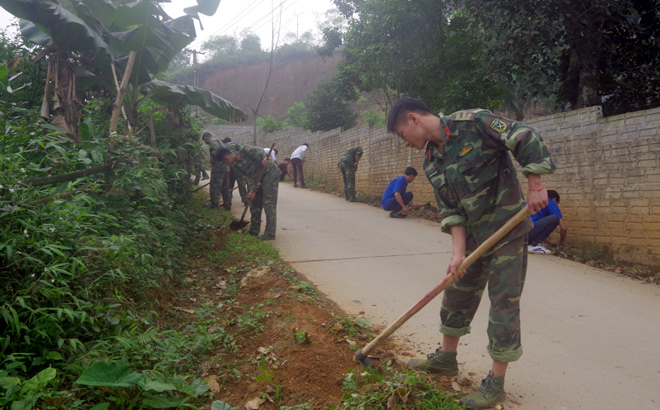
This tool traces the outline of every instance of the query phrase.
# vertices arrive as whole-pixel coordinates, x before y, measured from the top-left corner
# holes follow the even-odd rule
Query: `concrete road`
[[[604,271],[551,256],[530,255],[526,286],[522,300],[523,358],[509,366],[506,383],[508,397],[504,408],[533,409],[660,409],[660,287],[641,283]],[[404,219],[389,218],[387,212],[364,204],[348,202],[330,195],[294,188],[289,184],[280,184],[277,239],[273,243],[292,266],[350,314],[362,316],[377,324],[386,325],[393,322],[441,280],[451,257],[451,237],[440,232],[438,224],[411,217]],[[420,357],[436,349],[441,339],[438,331],[440,295],[396,332],[394,338],[408,346],[410,354]],[[462,374],[475,373],[476,383],[485,376],[492,362],[485,349],[487,344],[486,327],[489,301],[485,298],[472,325],[472,333],[463,338],[458,357]]]

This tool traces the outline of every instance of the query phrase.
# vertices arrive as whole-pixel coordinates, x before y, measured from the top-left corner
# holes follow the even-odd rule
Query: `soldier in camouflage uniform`
[[[235,167],[229,167],[230,170],[229,175],[229,181],[228,185],[230,192],[230,197],[233,197],[233,191],[234,185],[237,185],[238,190],[242,201],[244,204],[247,203],[247,189],[246,182],[242,174],[235,169]],[[232,141],[231,138],[227,137],[221,141],[224,143],[226,149],[233,151],[238,151],[242,146]]]
[[[408,364],[415,369],[454,376],[458,371],[456,356],[460,337],[470,332],[470,325],[486,286],[491,303],[487,333],[489,338],[488,351],[493,361],[492,369],[477,391],[461,400],[468,408],[479,409],[488,408],[505,399],[504,376],[509,362],[518,360],[522,354],[519,307],[527,266],[527,233],[532,227],[529,217],[516,227],[465,271],[455,271],[465,257],[520,210],[526,204],[509,151],[515,157],[528,181],[527,201],[532,215],[547,204],[547,190],[542,186],[541,175],[554,172],[555,168],[548,149],[540,136],[530,127],[480,109],[460,111],[448,116],[439,117],[432,114],[424,103],[409,97],[404,97],[394,103],[388,115],[387,130],[402,138],[406,146],[426,150],[424,170],[434,189],[437,203],[442,215],[441,230],[452,234],[453,256],[446,272],[454,276],[456,282],[445,290],[441,311],[442,346],[424,360],[413,359]]]
[[[347,201],[354,202],[356,201],[355,185],[355,173],[358,168],[358,164],[363,152],[361,147],[354,148],[350,148],[342,153],[339,160],[338,165],[343,177],[345,198]]]
[[[229,188],[229,167],[221,162],[214,159],[219,150],[225,147],[223,143],[217,139],[213,139],[211,134],[207,132],[202,135],[203,140],[209,147],[209,151],[212,169],[211,170],[211,178],[209,190],[210,194],[211,208],[217,208],[219,205],[220,196],[222,195],[223,201],[223,207],[227,210],[231,210],[231,194]]]
[[[261,215],[263,210],[266,215],[266,225],[264,234],[258,238],[265,240],[275,239],[276,231],[276,210],[280,170],[262,148],[246,146],[241,146],[238,150],[234,151],[223,149],[219,151],[218,158],[225,164],[235,168],[248,182],[248,199],[250,203],[251,220],[249,234],[258,237],[261,227]],[[266,167],[260,182],[255,184],[262,167]]]

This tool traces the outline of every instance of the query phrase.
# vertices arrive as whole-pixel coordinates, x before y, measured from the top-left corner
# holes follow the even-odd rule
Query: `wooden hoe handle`
[[[387,338],[445,289],[455,282],[452,275],[447,275],[444,279],[394,322],[390,325],[367,345],[361,350],[362,354],[366,355],[380,343]],[[516,215],[507,222],[480,245],[477,249],[464,259],[457,269],[458,272],[466,269],[470,266],[481,256],[528,216],[528,207],[526,204]]]

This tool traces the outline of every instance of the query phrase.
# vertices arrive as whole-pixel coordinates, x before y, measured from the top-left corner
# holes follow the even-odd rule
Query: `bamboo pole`
[[[85,191],[93,187],[92,183],[70,191],[33,201],[27,203],[26,206],[33,206],[50,202],[51,201],[61,199],[65,199],[83,191]]]
[[[120,111],[123,104],[123,100],[127,90],[130,79],[131,73],[135,62],[136,56],[136,51],[131,51],[127,65],[115,102],[113,106],[113,110],[110,125],[110,135],[113,135],[117,133],[118,123]]]
[[[32,178],[23,180],[22,183],[34,186],[40,186],[69,181],[95,174],[108,171],[114,168],[115,162],[99,166],[82,170],[67,174],[43,177]]]
[[[117,75],[115,67],[113,63],[111,63],[111,70],[113,75],[115,86],[118,93],[120,90],[120,84],[119,84]],[[132,127],[129,121],[125,110],[125,106],[122,105],[121,110],[122,115],[126,123],[129,133],[133,133]]]

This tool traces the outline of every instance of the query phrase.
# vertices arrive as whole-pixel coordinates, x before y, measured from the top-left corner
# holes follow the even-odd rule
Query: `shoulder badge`
[[[505,132],[507,129],[507,124],[502,121],[501,120],[496,118],[491,122],[490,127],[496,131],[496,132],[501,133]]]
[[[461,157],[465,155],[470,152],[473,148],[473,146],[472,144],[468,144],[464,146],[459,154],[459,157]]]

